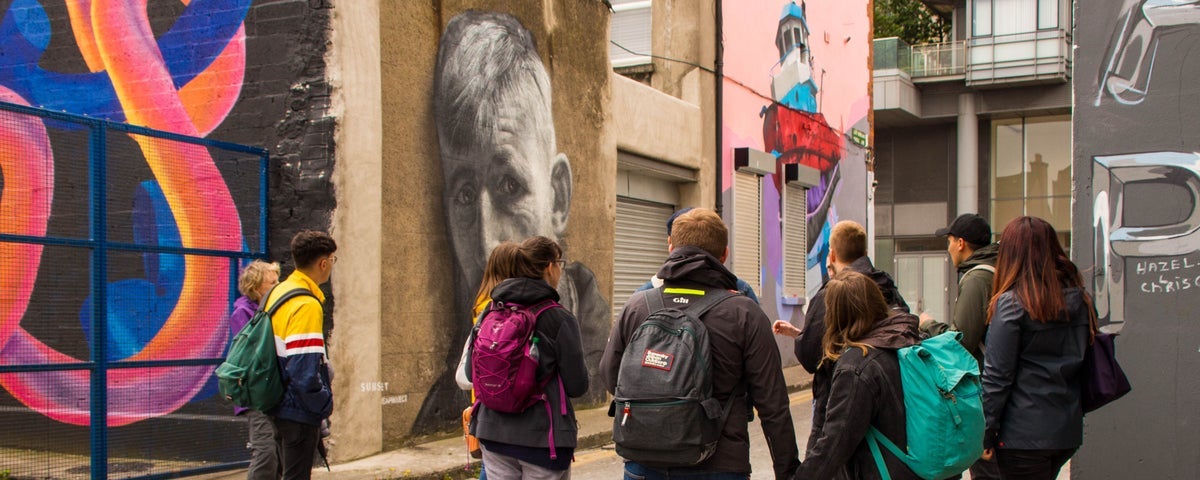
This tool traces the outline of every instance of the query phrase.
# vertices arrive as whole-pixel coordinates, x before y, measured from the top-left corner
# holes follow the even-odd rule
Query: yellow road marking
[[[790,405],[795,405],[809,401],[813,399],[812,389],[807,389],[796,393],[791,396],[790,401]]]

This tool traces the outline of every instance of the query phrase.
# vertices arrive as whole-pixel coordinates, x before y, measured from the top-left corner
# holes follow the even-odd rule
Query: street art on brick
[[[867,225],[867,162],[870,100],[868,95],[870,34],[869,3],[865,1],[802,1],[724,2],[724,62],[722,146],[723,163],[722,179],[724,205],[736,200],[736,176],[733,149],[748,148],[775,156],[774,171],[754,180],[760,184],[760,221],[737,217],[742,211],[724,214],[735,231],[748,223],[761,223],[761,290],[758,295],[769,317],[789,320],[798,326],[803,322],[802,297],[811,297],[827,278],[828,236],[833,223],[849,219]],[[803,255],[785,249],[785,168],[796,163],[817,170],[820,180],[807,191],[805,219],[807,234]],[[784,268],[802,261],[805,291],[784,291]],[[780,342],[785,358],[792,359],[790,342]],[[738,252],[731,252],[734,263],[738,262]]]
[[[0,373],[0,417],[6,428],[0,439],[0,466],[16,477],[83,478],[88,472],[89,441],[95,443],[91,377],[85,362],[142,362],[222,358],[231,335],[226,319],[236,292],[236,270],[249,254],[265,255],[264,157],[242,151],[115,131],[103,135],[103,157],[87,125],[5,111],[0,116],[0,235],[55,239],[39,243],[4,238],[0,246],[0,366],[62,365],[58,371]],[[273,8],[256,8],[250,0],[134,1],[120,0],[0,1],[0,101],[276,151],[285,144],[281,129],[290,124],[288,71],[262,55],[268,36],[288,33],[279,24],[247,24],[250,19],[296,21],[313,13],[307,2],[277,2]],[[187,468],[192,462],[236,462],[246,458],[244,423],[233,420],[230,405],[217,396],[211,365],[108,369],[107,373],[107,439],[111,465],[123,465],[128,473],[146,474]],[[207,252],[193,254],[155,253],[155,248],[182,248]],[[93,324],[105,324],[103,345],[97,344]],[[105,273],[98,277],[93,260],[103,253]],[[327,212],[331,198],[313,201]],[[324,28],[322,22],[286,29]],[[286,163],[271,172],[286,175]]]
[[[1194,127],[1199,120],[1200,85],[1193,80],[1200,74],[1200,2],[1155,0],[1082,0],[1077,2],[1075,40],[1077,45],[1074,69],[1074,192],[1072,257],[1091,277],[1103,329],[1119,333],[1116,352],[1134,388],[1128,396],[1086,417],[1085,442],[1072,464],[1072,478],[1195,478],[1200,472],[1200,437],[1193,426],[1200,420],[1200,397],[1195,373],[1200,369],[1200,324],[1195,321],[1200,302],[1200,172],[1200,137]]]

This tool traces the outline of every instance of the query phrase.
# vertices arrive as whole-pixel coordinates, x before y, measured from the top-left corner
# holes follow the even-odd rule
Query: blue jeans
[[[749,479],[749,474],[721,472],[713,472],[693,467],[648,467],[628,460],[624,465],[624,480],[745,480]]]

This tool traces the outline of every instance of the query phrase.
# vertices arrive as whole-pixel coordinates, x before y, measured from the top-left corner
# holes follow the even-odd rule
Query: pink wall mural
[[[763,261],[761,302],[764,309],[775,318],[801,320],[802,311],[782,299],[782,273],[785,262],[805,262],[808,297],[818,289],[824,280],[829,226],[841,220],[852,220],[867,225],[867,159],[869,95],[870,4],[865,0],[836,0],[723,2],[724,66],[722,144],[724,198],[731,197],[734,148],[746,147],[767,152],[776,157],[776,173],[762,176]],[[784,258],[780,204],[783,166],[794,162],[819,170],[821,183],[808,192],[809,251],[806,258]],[[737,228],[737,218],[732,218],[733,229]]]

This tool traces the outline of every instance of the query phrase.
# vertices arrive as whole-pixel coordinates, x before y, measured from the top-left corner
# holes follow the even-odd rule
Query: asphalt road
[[[576,461],[572,467],[571,476],[573,480],[612,480],[622,478],[623,472],[623,463],[610,444],[600,448],[576,452]],[[773,480],[774,476],[769,450],[766,446],[762,430],[756,417],[755,421],[748,426],[751,439],[751,451],[752,479]],[[808,435],[811,428],[812,391],[807,389],[794,393],[790,396],[791,411],[795,427],[798,444],[802,446],[807,444]]]

